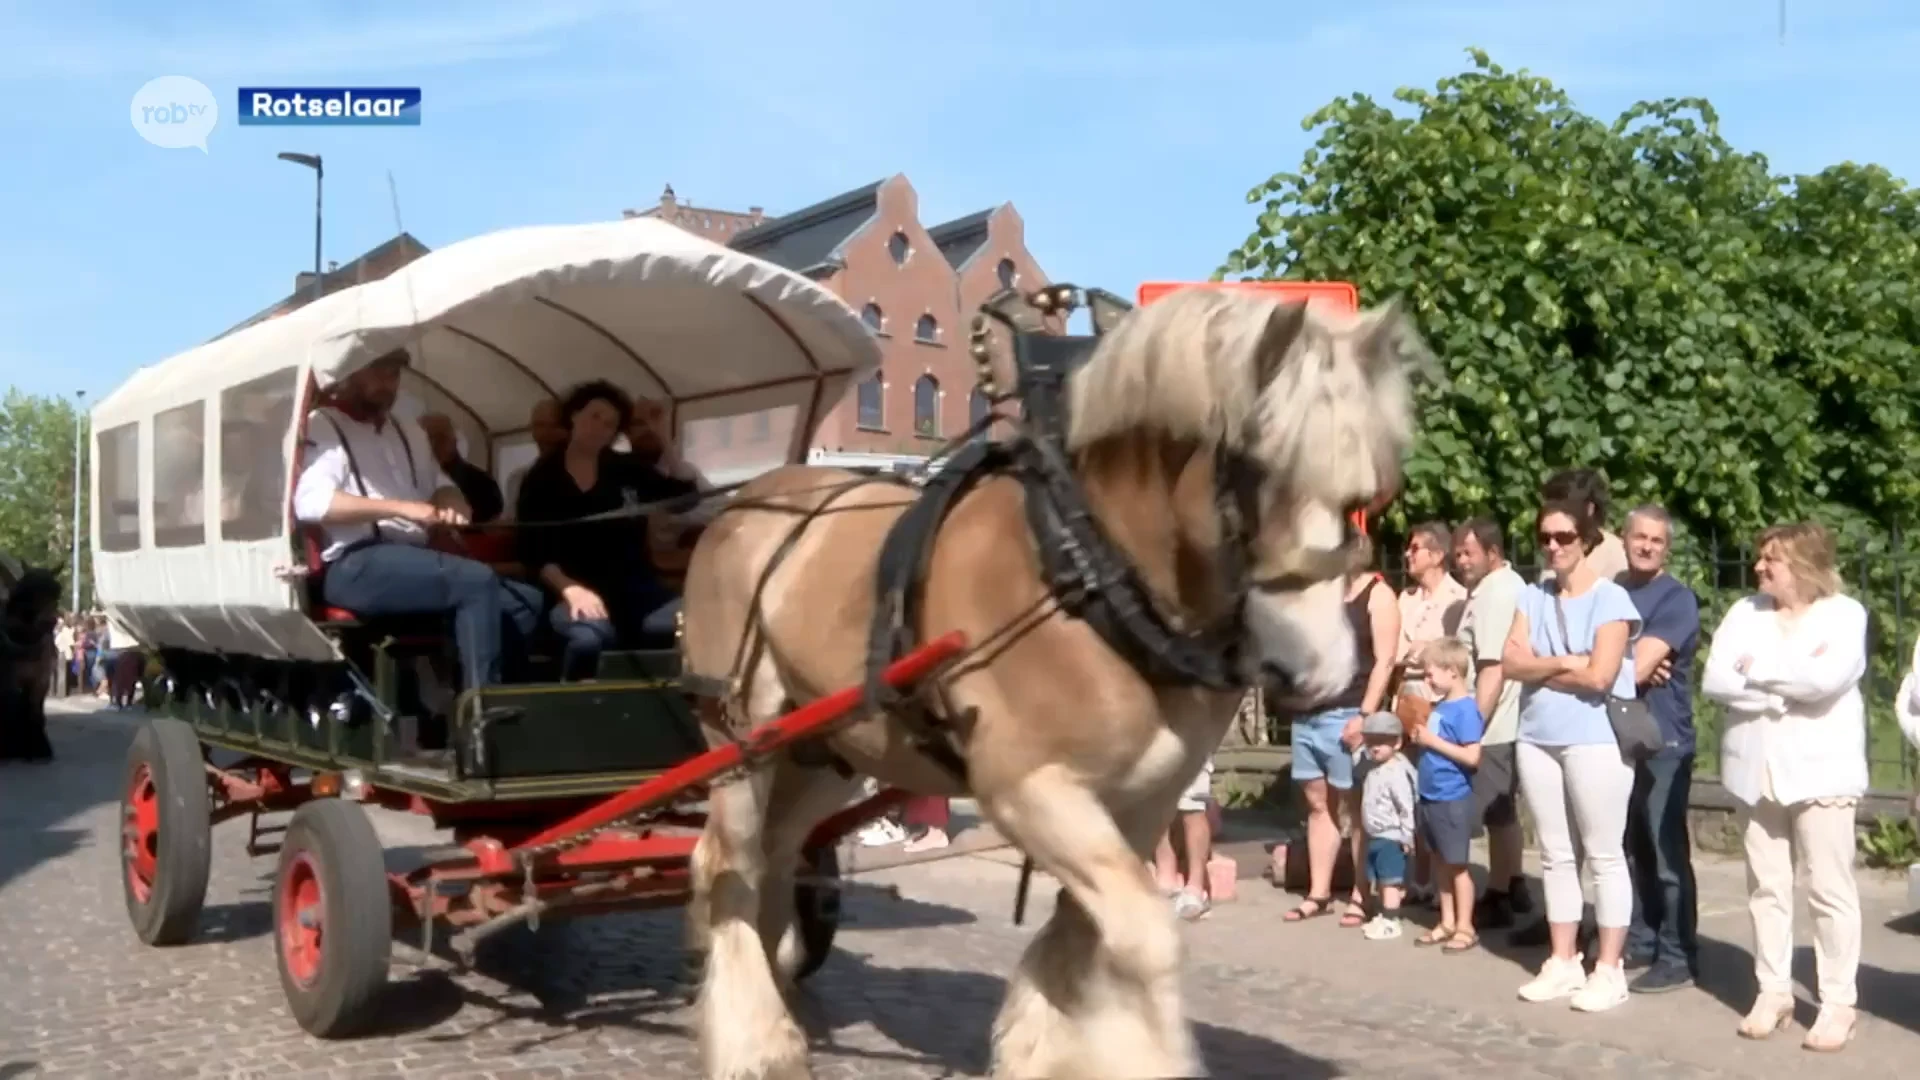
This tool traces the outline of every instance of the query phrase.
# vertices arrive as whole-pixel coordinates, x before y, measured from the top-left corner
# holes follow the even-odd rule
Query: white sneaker
[[[1382,915],[1377,916],[1366,924],[1362,932],[1364,938],[1373,941],[1391,940],[1401,938],[1403,931],[1402,923],[1399,918]]]
[[[1518,994],[1522,1000],[1539,1003],[1571,996],[1583,989],[1586,983],[1586,975],[1581,954],[1565,961],[1549,955],[1534,979],[1520,988]]]
[[[1176,916],[1185,921],[1196,921],[1206,916],[1210,911],[1210,901],[1202,896],[1183,888],[1174,896],[1173,909]]]
[[[1629,992],[1623,966],[1619,964],[1609,965],[1598,965],[1577,992],[1573,994],[1570,1003],[1574,1010],[1591,1013],[1607,1011],[1622,1005],[1628,1000]]]

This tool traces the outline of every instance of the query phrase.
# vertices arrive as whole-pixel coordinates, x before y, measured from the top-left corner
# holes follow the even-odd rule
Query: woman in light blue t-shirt
[[[1522,790],[1539,835],[1544,893],[1553,952],[1536,977],[1519,991],[1526,1001],[1548,1001],[1571,996],[1573,1008],[1597,1013],[1626,1002],[1628,993],[1622,960],[1634,897],[1624,855],[1624,836],[1635,771],[1619,749],[1607,711],[1608,697],[1632,698],[1636,691],[1628,644],[1639,628],[1639,614],[1623,587],[1598,577],[1585,558],[1602,534],[1582,505],[1550,500],[1536,516],[1537,538],[1554,579],[1522,590],[1503,658],[1504,675],[1522,685],[1516,762]],[[1574,948],[1584,905],[1570,822],[1578,826],[1580,846],[1595,878],[1599,954],[1590,978]]]

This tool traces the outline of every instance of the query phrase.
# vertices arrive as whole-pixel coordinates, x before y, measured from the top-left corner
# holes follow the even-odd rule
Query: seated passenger
[[[561,423],[561,404],[558,399],[548,397],[537,400],[530,412],[528,429],[536,452],[536,461],[561,449],[567,441],[567,431]],[[519,503],[520,490],[531,467],[531,463],[515,470],[508,477],[505,494],[505,509],[508,516],[514,513]]]
[[[564,447],[539,459],[527,472],[516,511],[522,562],[559,597],[551,621],[566,642],[562,675],[567,681],[588,677],[595,671],[601,652],[618,642],[672,635],[680,600],[658,580],[649,552],[644,519],[628,517],[566,525],[540,524],[572,521],[695,492],[694,483],[668,474],[672,456],[670,449],[654,466],[612,449],[614,441],[631,422],[632,404],[626,394],[610,383],[595,381],[572,390],[562,407],[562,422],[569,435]]]
[[[427,548],[429,529],[466,525],[471,511],[465,500],[437,465],[419,425],[391,414],[408,354],[401,350],[380,358],[336,385],[331,404],[314,410],[308,419],[303,468],[293,493],[296,520],[325,527],[323,602],[370,617],[451,612],[467,688],[500,683],[504,632],[517,655],[537,622],[543,599],[535,587],[503,579],[485,564]]]
[[[501,516],[505,506],[500,487],[486,471],[470,463],[461,456],[456,432],[449,417],[439,413],[428,413],[420,416],[419,423],[427,438],[434,457],[446,475],[458,489],[472,509],[471,519],[476,525],[492,522]]]

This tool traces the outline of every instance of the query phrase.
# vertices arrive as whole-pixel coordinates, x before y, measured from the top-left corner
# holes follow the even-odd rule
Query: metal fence
[[[1843,545],[1840,561],[1847,593],[1862,603],[1869,613],[1869,664],[1860,689],[1867,706],[1870,780],[1875,791],[1891,794],[1915,791],[1917,755],[1898,727],[1892,702],[1902,679],[1911,666],[1916,632],[1920,632],[1920,552],[1906,550],[1899,533]],[[1704,663],[1713,630],[1733,602],[1756,591],[1753,574],[1754,554],[1748,545],[1722,543],[1718,537],[1691,538],[1677,536],[1668,571],[1694,589],[1702,608],[1702,632],[1695,665],[1694,712],[1699,739],[1698,766],[1702,774],[1717,772],[1721,709],[1699,693],[1699,669]],[[1384,577],[1398,589],[1408,583],[1401,540],[1382,536],[1380,566]],[[1512,565],[1529,582],[1537,581],[1542,567],[1536,553],[1522,550]],[[1272,732],[1277,741],[1287,737],[1284,727]]]

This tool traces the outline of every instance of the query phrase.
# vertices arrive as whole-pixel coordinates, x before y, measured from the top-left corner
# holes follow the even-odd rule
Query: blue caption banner
[[[241,87],[238,92],[238,125],[243,126],[298,126],[321,125],[354,126],[418,126],[421,122],[421,88],[343,87],[327,88]]]

